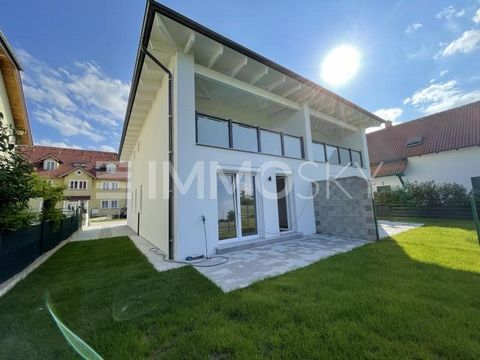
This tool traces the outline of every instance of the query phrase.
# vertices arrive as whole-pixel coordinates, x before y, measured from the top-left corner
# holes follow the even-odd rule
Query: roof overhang
[[[147,49],[164,64],[168,64],[172,56],[179,52],[193,55],[195,59],[195,72],[197,77],[219,82],[226,86],[231,86],[249,93],[292,109],[298,109],[305,104],[309,105],[311,116],[353,131],[363,128],[379,125],[384,120],[294,72],[276,63],[160,4],[151,0],[147,2],[136,62],[119,151],[122,160],[126,160],[132,152],[144,121],[162,79],[166,75],[143,53],[142,48]]]
[[[15,126],[16,136],[20,145],[33,145],[33,141],[28,116],[21,79],[20,72],[22,68],[20,63],[4,35],[0,31],[0,69],[2,73],[12,114]]]
[[[371,171],[372,177],[377,178],[391,176],[400,176],[404,175],[404,172],[407,165],[408,159],[397,159],[399,160],[394,160],[386,162],[383,162],[375,164],[371,164]]]

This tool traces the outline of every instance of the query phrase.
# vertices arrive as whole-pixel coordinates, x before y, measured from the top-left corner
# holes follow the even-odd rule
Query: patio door
[[[255,176],[250,174],[219,174],[217,178],[218,225],[219,235],[219,240],[236,240],[252,238],[258,235],[257,206],[257,202]]]

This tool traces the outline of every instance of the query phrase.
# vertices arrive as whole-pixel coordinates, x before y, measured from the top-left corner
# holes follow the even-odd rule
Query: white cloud
[[[81,147],[77,145],[73,144],[68,144],[64,142],[58,141],[53,141],[49,139],[43,139],[35,142],[35,145],[49,146],[55,147],[68,148],[81,149]]]
[[[97,142],[103,140],[104,136],[100,135],[96,129],[91,126],[89,122],[73,115],[65,112],[57,108],[42,108],[44,107],[35,109],[33,114],[38,121],[57,129],[62,135],[68,137],[78,135],[84,136],[93,141]]]
[[[374,114],[385,120],[388,120],[394,122],[403,114],[403,110],[400,108],[382,108],[374,112]]]
[[[129,93],[129,84],[107,76],[97,64],[91,61],[83,62],[77,62],[69,66],[54,68],[37,59],[23,49],[16,50],[25,65],[26,72],[23,77],[26,98],[32,103],[32,119],[57,129],[61,135],[68,137],[73,136],[83,136],[94,142],[98,142],[103,140],[102,130],[107,130],[111,133],[114,129],[118,128],[123,120]]]
[[[480,8],[478,9],[477,10],[472,20],[474,23],[479,24],[480,22]]]
[[[374,114],[378,116],[384,120],[392,121],[392,125],[395,125],[400,116],[403,114],[403,110],[400,108],[382,108],[375,111]],[[383,129],[386,125],[380,125],[382,126],[367,128],[365,133],[369,133]]]
[[[443,56],[450,56],[458,52],[467,54],[475,50],[480,47],[480,30],[468,30],[463,33],[460,37],[454,40],[446,46],[442,53]]]
[[[444,8],[434,16],[440,20],[445,21],[447,28],[448,28],[452,31],[457,32],[459,29],[459,22],[458,24],[459,19],[463,17],[466,13],[465,9],[461,8],[463,9],[458,10],[452,5],[449,6]]]
[[[445,76],[448,72],[448,70],[442,70],[440,73],[440,77],[441,77]]]
[[[425,114],[429,114],[438,112],[479,100],[480,100],[480,90],[466,91],[461,89],[455,80],[451,80],[446,82],[432,84],[423,89],[417,90],[412,96],[405,99],[404,102],[405,105],[409,104],[414,106],[418,110]]]
[[[405,31],[406,34],[411,34],[415,32],[423,27],[423,24],[419,23],[413,23],[408,25]]]
[[[456,8],[452,5],[449,6],[444,8],[438,13],[434,16],[438,19],[444,19],[459,18],[465,15],[465,9],[456,10]]]
[[[101,151],[112,152],[116,152],[116,149],[111,146],[107,145],[102,145],[97,149]]]

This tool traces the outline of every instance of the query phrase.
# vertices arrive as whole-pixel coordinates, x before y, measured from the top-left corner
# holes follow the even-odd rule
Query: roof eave
[[[386,122],[376,115],[366,110],[346,99],[334,93],[318,84],[283,66],[251,50],[200,24],[173,10],[153,0],[147,0],[143,24],[140,36],[140,42],[138,46],[134,72],[132,78],[132,86],[130,92],[118,154],[122,157],[123,146],[134,101],[138,86],[145,54],[141,51],[142,47],[147,47],[150,36],[155,14],[158,13],[171,19],[217,42],[282,73],[308,86],[316,88],[320,90],[373,119],[380,123]]]

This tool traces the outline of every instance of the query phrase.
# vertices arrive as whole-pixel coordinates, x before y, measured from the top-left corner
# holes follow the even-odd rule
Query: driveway
[[[73,237],[71,241],[78,241],[91,240],[114,237],[121,236],[128,236],[135,235],[135,232],[131,228],[127,226],[126,220],[124,221],[116,221],[93,223],[95,224],[88,227],[84,227]]]

